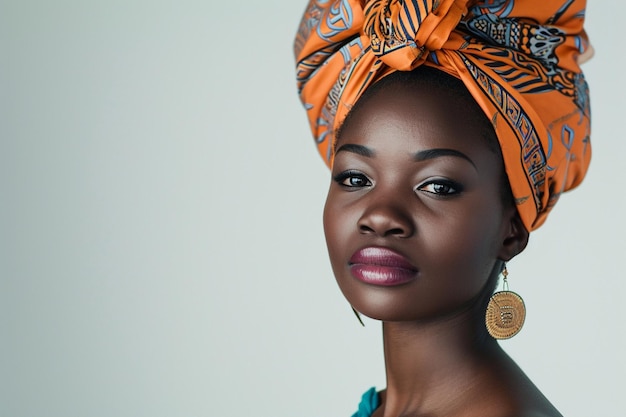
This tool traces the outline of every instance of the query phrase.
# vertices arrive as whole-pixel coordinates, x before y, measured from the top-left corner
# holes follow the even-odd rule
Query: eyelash
[[[346,171],[340,173],[332,179],[341,186],[346,188],[350,188],[357,189],[370,186],[372,185],[372,183],[367,176],[357,171],[350,170]],[[364,183],[359,185],[353,184],[346,184],[346,180],[357,179],[363,181]]]
[[[449,197],[454,196],[460,194],[463,190],[463,186],[460,184],[453,181],[441,179],[437,179],[428,181],[416,187],[416,191],[423,191],[434,195],[438,197]],[[436,189],[440,187],[444,187],[446,189],[444,191]],[[428,187],[436,187],[429,190]]]
[[[433,195],[433,196],[442,198],[447,197],[451,197],[460,194],[463,190],[463,186],[456,182],[444,179],[432,179],[420,185],[415,188],[416,191],[422,191]],[[349,170],[340,173],[333,177],[333,180],[342,187],[350,189],[359,189],[371,186],[372,184],[371,180],[365,175],[359,171]],[[360,181],[360,184],[346,183],[349,180],[356,180]]]

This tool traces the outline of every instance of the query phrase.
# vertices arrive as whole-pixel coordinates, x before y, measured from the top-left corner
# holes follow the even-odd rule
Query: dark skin
[[[510,260],[525,248],[529,237],[513,205],[503,200],[501,191],[502,157],[489,146],[484,133],[492,127],[468,94],[460,95],[436,84],[426,82],[407,84],[398,81],[381,88],[361,102],[346,121],[337,140],[330,188],[324,212],[324,225],[331,263],[340,288],[352,306],[367,317],[382,320],[387,386],[380,394],[382,402],[373,417],[456,417],[543,417],[560,415],[484,328],[485,304],[504,262]],[[355,275],[353,253],[370,248],[391,250],[411,264],[407,282],[392,285],[364,282]]]

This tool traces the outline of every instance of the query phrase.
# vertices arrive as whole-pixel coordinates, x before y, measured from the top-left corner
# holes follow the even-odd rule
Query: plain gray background
[[[0,417],[77,416],[349,416],[355,409],[362,392],[371,386],[384,387],[380,325],[370,319],[362,329],[336,287],[327,260],[321,225],[321,213],[329,174],[315,150],[295,89],[291,44],[305,1],[32,1],[2,1],[0,15]],[[598,53],[585,67],[592,94],[594,158],[587,179],[578,190],[563,197],[546,224],[531,236],[529,248],[509,265],[511,288],[524,296],[529,314],[523,332],[503,345],[563,414],[569,417],[622,416],[626,372],[624,245],[626,203],[623,172],[626,147],[621,127],[624,117],[623,53],[617,52],[626,5],[589,3],[587,29]]]

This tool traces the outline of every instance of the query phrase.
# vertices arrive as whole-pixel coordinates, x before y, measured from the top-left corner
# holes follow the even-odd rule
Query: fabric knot
[[[398,70],[412,70],[424,62],[429,52],[441,49],[467,10],[467,0],[430,0],[418,2],[414,1],[390,0],[374,0],[367,2],[364,11],[365,19],[363,31],[369,38],[372,52],[377,56],[387,65]]]

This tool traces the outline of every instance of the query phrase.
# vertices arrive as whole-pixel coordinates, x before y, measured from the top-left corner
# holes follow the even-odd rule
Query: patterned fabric
[[[371,417],[374,411],[379,407],[380,403],[380,398],[375,388],[373,387],[366,391],[362,396],[357,412],[352,415],[352,417]]]
[[[462,80],[474,98],[492,122],[501,146],[505,166],[520,216],[529,231],[539,227],[562,193],[578,185],[585,175],[590,159],[590,112],[588,87],[579,66],[581,54],[588,55],[590,50],[583,27],[586,1],[582,0],[332,0],[309,0],[295,40],[298,88],[319,151],[328,165],[332,166],[334,134],[364,90],[386,75],[398,70],[412,70],[421,64],[436,67]]]

